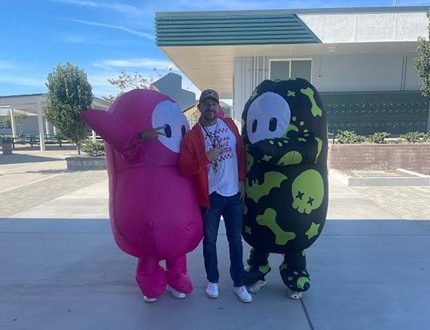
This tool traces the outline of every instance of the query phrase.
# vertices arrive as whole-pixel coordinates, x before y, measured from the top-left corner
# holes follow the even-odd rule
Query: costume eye
[[[277,124],[277,119],[273,117],[272,117],[269,122],[269,129],[272,133],[273,132],[276,130]]]
[[[152,116],[152,127],[164,127],[164,135],[159,135],[158,140],[166,147],[172,151],[178,153],[180,148],[180,143],[182,138],[189,129],[189,125],[185,116],[182,112],[178,104],[169,100],[167,100],[159,103],[154,109]]]
[[[291,111],[288,102],[279,94],[271,92],[265,92],[254,100],[248,109],[246,120],[247,134],[250,142],[255,143],[262,140],[268,139],[279,138],[283,136],[287,130],[291,119]]]
[[[164,128],[165,133],[167,138],[171,138],[172,137],[172,133],[171,126],[168,124],[166,124]]]
[[[257,129],[257,119],[254,119],[252,123],[252,132],[255,133]]]

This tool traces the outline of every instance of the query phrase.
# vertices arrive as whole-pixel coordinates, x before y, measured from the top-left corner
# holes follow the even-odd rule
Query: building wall
[[[426,29],[428,22],[425,11],[419,10],[417,12],[391,13],[386,12],[374,13],[345,13],[333,14],[329,13],[325,14],[307,14],[303,13],[298,15],[301,20],[312,30],[323,43],[335,43],[393,41],[416,41],[416,36],[421,35],[427,35]]]
[[[388,91],[415,91],[419,89],[419,81],[414,65],[415,53],[407,54],[371,54],[349,55],[322,55],[304,56],[312,59],[312,82],[320,92],[343,92]],[[241,115],[245,105],[255,87],[262,81],[269,78],[269,61],[276,58],[257,56],[253,57],[235,57],[234,82],[233,117],[238,124],[241,120]],[[295,59],[286,55],[285,59]]]
[[[267,57],[257,56],[253,57],[236,57],[234,67],[234,88],[233,92],[234,96],[233,102],[232,117],[238,127],[240,127],[242,113],[246,102],[251,95],[256,86],[261,82],[269,77],[269,61]]]
[[[313,58],[312,73],[312,82],[320,92],[345,92],[368,91],[386,91],[415,90],[419,90],[419,81],[414,63],[415,54],[362,54],[364,55],[318,56]]]

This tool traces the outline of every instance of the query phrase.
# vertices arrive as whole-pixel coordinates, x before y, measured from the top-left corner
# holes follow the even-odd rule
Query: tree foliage
[[[115,99],[117,97],[129,90],[136,89],[134,88],[148,89],[150,85],[151,81],[145,77],[141,74],[136,72],[128,73],[124,70],[122,70],[117,78],[109,78],[108,81],[110,84],[119,89],[118,95],[110,95],[103,98],[112,103]]]
[[[93,100],[92,88],[87,79],[86,73],[73,64],[67,63],[66,65],[58,64],[52,73],[48,75],[47,83],[48,91],[48,102],[46,112],[46,116],[49,122],[59,130],[60,134],[75,143],[80,155],[80,148],[82,141],[88,136],[88,130],[86,125],[80,116],[80,110],[90,108]]]
[[[130,90],[138,88],[141,89],[149,89],[151,85],[156,79],[161,78],[165,74],[166,74],[165,70],[160,71],[156,68],[153,68],[153,73],[150,77],[146,77],[140,73],[136,72],[129,73],[124,70],[123,69],[117,77],[108,79],[108,82],[113,86],[119,89],[119,93],[116,95],[110,95],[104,98],[106,101],[113,102],[115,98]],[[172,68],[169,68],[168,71],[172,71]]]
[[[417,47],[418,56],[415,61],[417,72],[418,70],[418,75],[421,81],[421,91],[424,96],[430,96],[430,23],[427,28],[429,32],[429,41],[424,37],[419,37]],[[430,10],[427,15],[430,21]]]

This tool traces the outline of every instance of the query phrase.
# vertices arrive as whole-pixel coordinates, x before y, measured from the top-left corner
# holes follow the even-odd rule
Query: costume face
[[[152,115],[152,128],[164,127],[164,135],[160,135],[158,139],[164,146],[175,153],[179,153],[181,139],[189,129],[189,125],[178,104],[169,100],[165,100],[157,104],[154,109]]]
[[[266,92],[256,98],[250,105],[247,112],[246,123],[246,132],[250,143],[253,144],[266,139],[279,138],[285,134],[289,125],[291,117],[291,110],[287,101],[281,95],[271,92]]]

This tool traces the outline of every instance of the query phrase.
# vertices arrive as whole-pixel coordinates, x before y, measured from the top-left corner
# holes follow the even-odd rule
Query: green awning
[[[156,18],[156,41],[158,46],[195,46],[228,45],[253,45],[276,44],[296,44],[321,43],[317,36],[309,29],[297,15],[293,13],[285,14],[273,13],[225,12],[210,12],[197,14],[192,12],[185,13],[157,13]]]

